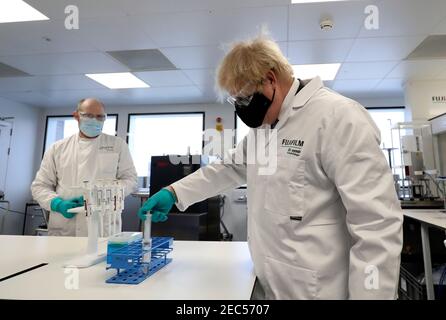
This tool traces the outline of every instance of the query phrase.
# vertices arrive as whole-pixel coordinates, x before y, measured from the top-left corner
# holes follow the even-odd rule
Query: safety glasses
[[[245,96],[230,96],[227,98],[227,102],[234,106],[243,107],[247,107],[250,103],[251,102],[254,95],[253,93],[252,95],[244,97]]]
[[[232,106],[236,107],[247,107],[251,102],[256,92],[260,92],[262,86],[264,82],[264,80],[263,80],[256,82],[252,82],[245,85],[242,90],[240,90],[237,94],[229,96],[226,101],[232,105]],[[246,94],[248,92],[251,94]]]
[[[99,121],[104,122],[106,120],[107,116],[106,114],[102,114],[96,115],[89,113],[79,112],[80,116],[85,119],[94,119],[94,118]]]

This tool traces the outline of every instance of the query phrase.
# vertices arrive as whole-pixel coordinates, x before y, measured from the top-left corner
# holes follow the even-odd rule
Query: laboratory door
[[[6,178],[8,166],[8,161],[10,149],[10,142],[12,134],[12,123],[4,121],[0,121],[0,191],[5,191]]]

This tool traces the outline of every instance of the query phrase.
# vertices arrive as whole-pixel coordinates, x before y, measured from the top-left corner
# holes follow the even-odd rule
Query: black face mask
[[[241,106],[235,103],[235,110],[237,114],[240,118],[247,126],[252,128],[256,128],[262,125],[266,114],[269,108],[274,100],[275,94],[275,90],[274,88],[273,96],[271,100],[269,99],[261,93],[254,93],[252,98],[250,102],[247,106]]]

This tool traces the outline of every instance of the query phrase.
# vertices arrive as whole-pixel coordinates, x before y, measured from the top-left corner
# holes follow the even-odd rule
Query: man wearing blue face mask
[[[41,166],[31,187],[33,198],[45,209],[50,211],[49,228],[49,235],[58,236],[87,236],[87,226],[85,215],[71,213],[67,211],[72,208],[83,206],[83,201],[80,188],[83,181],[92,181],[100,179],[119,179],[125,186],[126,196],[134,191],[137,185],[137,174],[127,145],[121,138],[102,133],[103,126],[106,119],[106,115],[103,104],[98,99],[81,99],[73,115],[79,126],[79,133],[57,142],[45,153]]]

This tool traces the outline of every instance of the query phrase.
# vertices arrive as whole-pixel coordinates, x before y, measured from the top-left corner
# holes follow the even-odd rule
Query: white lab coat
[[[391,172],[380,147],[380,133],[367,111],[359,104],[324,87],[320,78],[314,78],[296,95],[299,81],[295,80],[282,106],[277,125],[277,171],[272,175],[258,175],[258,164],[212,164],[173,184],[178,198],[177,206],[182,210],[196,202],[220,193],[224,190],[248,183],[248,242],[256,273],[268,299],[393,299],[397,296],[402,238],[402,228],[403,214],[395,192]],[[246,154],[246,138],[230,156],[240,152]],[[248,136],[254,134],[257,130],[251,130]]]
[[[67,199],[82,195],[81,187],[83,181],[94,181],[98,179],[118,179],[125,185],[126,197],[137,188],[137,175],[127,144],[119,137],[103,134],[92,140],[81,139],[78,133],[55,143],[45,152],[39,171],[38,171],[31,187],[32,195],[43,209],[50,210],[51,200],[56,197]],[[73,219],[67,219],[59,213],[50,211],[49,235],[58,236],[88,236],[86,219],[84,214],[77,214]],[[117,230],[121,230],[120,224]]]

